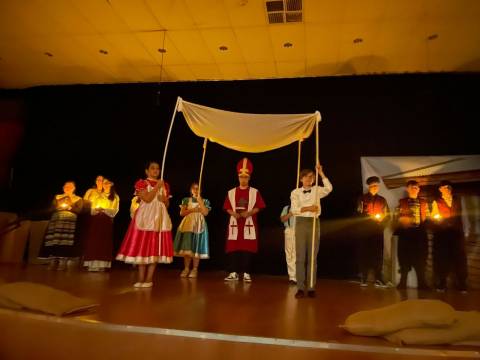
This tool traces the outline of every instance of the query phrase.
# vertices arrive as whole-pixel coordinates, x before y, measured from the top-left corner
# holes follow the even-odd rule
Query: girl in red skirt
[[[158,162],[151,161],[147,163],[146,170],[147,179],[137,181],[135,185],[135,194],[140,198],[140,204],[134,215],[126,234],[116,259],[124,262],[138,265],[138,280],[133,286],[137,288],[148,288],[153,286],[152,280],[155,269],[157,263],[171,263],[173,258],[173,247],[171,230],[172,224],[167,209],[169,202],[170,193],[168,184],[162,180],[158,180],[160,169]]]

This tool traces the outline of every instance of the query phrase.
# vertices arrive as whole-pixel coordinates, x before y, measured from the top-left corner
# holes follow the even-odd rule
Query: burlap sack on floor
[[[92,300],[78,297],[64,291],[40,284],[27,282],[15,282],[0,285],[0,306],[13,309],[25,309],[60,316],[89,309],[98,305]]]
[[[401,345],[431,345],[454,344],[462,343],[466,345],[480,345],[480,312],[472,311],[456,311],[458,320],[452,326],[445,328],[418,328],[406,329],[384,336],[389,341]]]
[[[457,318],[457,312],[448,304],[438,300],[422,300],[414,299],[400,302],[395,304],[380,308],[371,310],[357,312],[349,316],[341,327],[353,334],[357,335],[372,336],[381,336],[409,328],[438,327],[447,327],[453,325]]]

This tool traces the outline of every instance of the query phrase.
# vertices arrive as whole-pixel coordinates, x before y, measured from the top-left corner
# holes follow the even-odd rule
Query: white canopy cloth
[[[257,153],[276,149],[304,139],[310,136],[317,122],[321,120],[319,111],[309,114],[254,114],[230,112],[188,102],[179,98],[178,111],[182,112],[190,129],[198,136],[205,138],[231,149],[239,151]]]

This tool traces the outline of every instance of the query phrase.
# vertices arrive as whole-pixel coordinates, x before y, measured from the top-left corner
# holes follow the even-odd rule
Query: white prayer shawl
[[[244,229],[244,240],[256,240],[256,232],[252,216],[246,218]],[[237,220],[234,216],[230,216],[228,240],[237,240],[238,236],[238,225]],[[257,189],[250,187],[249,190],[249,198],[247,211],[251,211],[255,205],[258,191]],[[236,187],[228,191],[228,196],[233,212],[236,208],[235,193],[236,195]]]

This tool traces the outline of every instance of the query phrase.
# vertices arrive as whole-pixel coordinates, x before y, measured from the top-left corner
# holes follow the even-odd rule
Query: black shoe
[[[428,286],[426,282],[419,282],[418,287],[417,285],[417,290],[431,290],[429,286]]]
[[[295,295],[295,298],[300,299],[300,298],[304,298],[305,294],[303,290],[298,290]]]
[[[316,295],[315,290],[309,290],[307,293],[308,297],[313,298],[315,298]]]
[[[295,285],[298,283],[294,280],[289,279],[291,280],[289,280],[289,285]]]
[[[399,284],[397,285],[397,289],[402,290],[406,289],[407,287],[407,276],[406,274],[402,274],[401,277]]]

